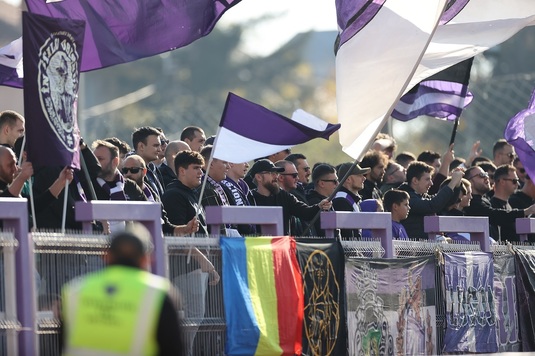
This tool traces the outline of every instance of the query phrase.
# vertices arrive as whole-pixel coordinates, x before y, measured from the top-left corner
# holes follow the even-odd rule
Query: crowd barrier
[[[27,204],[24,199],[1,198],[0,203],[0,219],[3,223],[3,231],[0,235],[0,351],[1,355],[59,355],[58,315],[59,297],[62,284],[72,278],[103,268],[102,257],[109,243],[107,236],[92,234],[86,224],[86,230],[62,234],[51,232],[28,232]],[[95,219],[118,220],[136,220],[146,225],[153,236],[154,250],[153,272],[168,277],[177,288],[183,292],[180,313],[188,344],[194,355],[224,355],[229,324],[226,318],[223,296],[225,280],[214,286],[206,286],[207,276],[195,270],[191,264],[191,250],[196,247],[212,262],[218,271],[223,271],[222,251],[219,237],[162,237],[160,229],[160,208],[158,204],[144,203],[91,202],[77,205],[76,218],[87,223]],[[488,244],[488,222],[486,218],[428,217],[425,222],[425,231],[430,234],[430,241],[405,241],[391,240],[390,213],[340,213],[328,212],[321,215],[322,226],[330,236],[336,228],[369,228],[377,239],[365,241],[341,241],[346,261],[375,261],[386,258],[402,258],[457,252],[488,252],[496,256],[511,255],[510,246]],[[282,208],[207,208],[207,222],[217,231],[220,224],[259,224],[263,235],[280,236],[282,231]],[[443,288],[436,288],[435,293],[435,352],[441,353],[445,345],[447,305]],[[432,241],[436,233],[449,232],[470,232],[474,242],[463,244],[446,244]],[[535,219],[518,219],[519,233],[526,234],[535,232]],[[434,272],[438,287],[443,272],[438,266]],[[363,346],[357,343],[351,344],[352,337],[348,336],[348,350]],[[531,249],[530,245],[517,248]]]

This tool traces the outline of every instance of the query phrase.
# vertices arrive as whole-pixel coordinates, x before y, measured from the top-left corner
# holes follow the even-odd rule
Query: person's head
[[[155,128],[146,126],[137,129],[133,132],[132,137],[133,148],[136,154],[140,155],[147,163],[157,160],[158,156],[161,152],[161,146],[160,137],[161,133]]]
[[[459,208],[459,204],[460,204],[463,193],[466,194],[466,187],[462,183],[458,186],[454,187],[453,191],[453,195],[451,197],[449,201],[446,205],[447,209],[445,210],[457,209]],[[440,189],[444,189],[446,187],[451,183],[452,177],[447,177],[440,185]],[[467,181],[467,180],[463,178],[462,180]]]
[[[227,173],[227,177],[228,177],[236,182],[240,179],[242,179],[245,177],[250,166],[248,162],[243,162],[245,163],[229,163],[230,168],[228,172]]]
[[[395,161],[406,169],[411,162],[416,161],[416,157],[413,153],[409,152],[402,152],[396,156]]]
[[[284,172],[279,174],[278,179],[278,183],[281,188],[286,191],[290,191],[297,188],[298,176],[298,172],[295,166],[292,162],[285,160],[276,161],[274,166],[284,168]]]
[[[286,156],[285,160],[292,162],[297,170],[298,174],[298,181],[303,184],[308,184],[311,173],[311,169],[307,161],[307,157],[302,154],[298,153],[293,153]]]
[[[275,166],[270,160],[266,159],[260,159],[254,163],[249,172],[255,183],[258,188],[258,192],[264,195],[268,193],[273,194],[277,194],[280,188],[278,184],[278,174],[284,172],[284,168]]]
[[[375,140],[372,145],[372,149],[377,151],[381,151],[387,155],[389,159],[391,159],[397,147],[397,145],[395,139],[391,136],[385,133],[380,133],[376,136]]]
[[[130,146],[124,141],[116,137],[108,137],[110,138],[106,138],[103,140],[112,144],[118,148],[119,152],[119,156],[120,162],[119,166],[122,166],[121,165],[124,160],[126,156],[131,150]]]
[[[520,159],[517,157],[516,156],[513,162],[513,166],[515,167],[516,171],[516,173],[522,185],[523,183],[524,185],[526,178],[526,176],[527,174],[522,162],[521,163]]]
[[[513,194],[518,187],[519,180],[516,174],[516,170],[514,166],[505,164],[497,168],[494,174],[494,186],[495,196],[502,199],[507,200],[511,194]]]
[[[477,166],[483,169],[483,171],[487,173],[489,177],[489,180],[491,187],[494,185],[494,174],[496,170],[497,167],[491,162],[487,162],[483,161],[477,164]]]
[[[0,180],[1,180],[9,185],[13,182],[16,172],[17,172],[16,159],[15,153],[9,148],[4,146],[0,146]]]
[[[206,141],[206,137],[204,131],[200,127],[194,126],[189,126],[184,128],[181,133],[180,140],[185,142],[188,144],[192,151],[200,152]]]
[[[353,163],[343,163],[338,166],[337,173],[338,178],[341,179],[345,176],[350,169],[351,169],[351,172],[343,183],[342,183],[344,187],[353,193],[358,195],[358,192],[364,188],[364,182],[366,179],[365,175],[370,172],[370,168],[361,168],[358,164],[353,167]]]
[[[188,144],[183,141],[177,140],[175,141],[170,141],[167,145],[164,154],[167,165],[174,171],[174,165],[173,163],[176,156],[180,151],[189,150],[190,150],[190,148]]]
[[[106,141],[102,140],[95,140],[92,145],[93,152],[98,161],[101,166],[101,170],[99,174],[99,177],[105,180],[110,181],[115,177],[120,160],[119,155],[119,149],[114,145]]]
[[[210,157],[213,149],[213,145],[207,145],[202,148],[200,152],[205,162],[205,166],[204,168],[208,175],[217,182],[219,182],[226,178],[227,173],[230,167],[228,162],[219,159],[213,158],[210,163]],[[210,164],[209,170],[206,165]]]
[[[449,166],[449,170],[450,172],[454,170],[456,168],[460,166],[465,164],[466,162],[467,161],[463,158],[459,157],[455,157],[452,161]]]
[[[390,184],[403,184],[406,180],[406,170],[403,166],[398,163],[394,161],[390,160],[387,166],[383,179],[383,183]]]
[[[201,183],[203,173],[202,168],[205,163],[203,158],[199,152],[193,151],[181,151],[176,155],[174,163],[176,173],[179,181],[186,186],[192,189],[198,187]]]
[[[337,174],[335,169],[332,165],[328,164],[321,164],[316,166],[312,172],[312,180],[314,184],[314,190],[322,195],[327,197],[331,195],[334,191],[339,183]]]
[[[147,172],[146,164],[142,157],[138,155],[132,155],[125,158],[123,163],[123,167],[121,169],[124,177],[134,180],[139,187],[143,189],[144,178]]]
[[[409,199],[410,198],[408,193],[404,191],[396,189],[393,189],[386,192],[383,197],[383,207],[386,212],[391,212],[392,220],[399,222],[400,221],[406,219],[408,215],[410,210]]]
[[[112,234],[109,248],[105,259],[107,265],[118,265],[143,269],[147,269],[150,262],[150,256],[152,249],[151,237],[149,231],[142,225],[138,223],[134,223],[132,224],[128,224],[125,230]]]
[[[422,152],[421,152],[417,158],[417,160],[425,163],[433,167],[436,173],[438,170],[441,164],[441,155],[437,152],[427,150]]]
[[[366,153],[359,165],[363,168],[371,168],[370,172],[367,174],[366,178],[371,181],[378,184],[382,181],[388,162],[388,156],[381,152],[372,150]]]
[[[464,178],[461,181],[461,193],[459,205],[459,209],[461,210],[466,207],[470,205],[472,197],[472,191],[471,182]]]
[[[464,174],[464,178],[468,180],[471,184],[473,194],[479,195],[483,195],[490,191],[491,189],[488,172],[487,174],[480,166],[473,166],[466,170]]]
[[[10,146],[10,147],[14,147],[16,142],[18,138],[23,136],[25,131],[25,120],[23,116],[16,112],[11,110],[6,110],[1,112],[0,113],[0,144],[6,144]]]
[[[515,157],[515,152],[514,147],[510,144],[504,139],[499,139],[494,143],[493,150],[494,165],[499,166],[505,164],[511,165]]]
[[[475,166],[479,164],[481,163],[479,162],[485,162],[492,163],[492,160],[490,158],[483,156],[478,156],[473,159],[472,162],[471,166]]]
[[[165,151],[169,142],[170,142],[167,138],[162,128],[158,127],[155,128],[160,132],[159,139],[160,137],[161,148],[160,152],[158,154],[158,158],[161,162],[165,157]]]
[[[406,176],[407,176],[407,181],[410,187],[415,190],[417,194],[422,194],[427,193],[429,189],[433,184],[432,180],[432,176],[434,169],[433,167],[423,162],[419,161],[415,161],[408,165]]]

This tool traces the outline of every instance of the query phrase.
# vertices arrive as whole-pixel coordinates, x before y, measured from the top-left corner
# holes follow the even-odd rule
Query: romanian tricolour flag
[[[227,332],[226,355],[264,355],[268,356],[301,354],[304,299],[302,278],[296,255],[296,241],[289,237],[275,237],[231,238],[221,237],[221,243],[223,262],[223,285],[225,312],[227,323]]]
[[[340,124],[330,124],[300,109],[294,112],[291,119],[269,110],[262,106],[242,98],[229,92],[214,144],[213,157],[219,159],[233,163],[240,163],[267,156],[309,141],[315,138],[322,138],[327,139],[340,128]]]

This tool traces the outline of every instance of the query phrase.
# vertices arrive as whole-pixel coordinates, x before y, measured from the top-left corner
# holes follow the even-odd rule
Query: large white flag
[[[381,129],[392,110],[393,103],[397,103],[396,91],[401,90],[403,95],[421,81],[455,64],[472,57],[506,40],[526,26],[535,25],[535,0],[514,0],[500,1],[478,0],[458,0],[447,4],[448,8],[444,14],[421,60],[417,56],[418,52],[411,29],[409,22],[418,24],[422,21],[429,21],[431,2],[437,9],[444,5],[437,1],[429,2],[425,7],[417,1],[390,1],[375,1],[377,12],[351,39],[341,43],[337,58],[337,99],[339,120],[343,128],[340,133],[340,141],[345,152],[355,158],[362,154],[377,131]],[[349,18],[347,11],[343,12],[344,7],[353,8],[353,17],[367,15],[356,4],[357,0],[338,0],[337,8],[339,24],[343,32],[348,32],[341,19]],[[412,65],[418,65],[414,73],[407,73],[411,65],[409,51],[416,60]],[[409,85],[399,85],[406,79]],[[412,47],[406,45],[407,40],[412,43]]]
[[[340,46],[336,58],[336,78],[337,100],[339,123],[343,125],[340,134],[340,142],[344,151],[352,157],[358,159],[387,118],[408,84],[425,50],[445,8],[446,0],[389,0],[380,5],[375,4],[360,12],[353,0],[341,0],[337,2],[338,21],[342,29]],[[362,28],[356,28],[355,24],[366,23]],[[355,16],[361,17],[355,21]]]

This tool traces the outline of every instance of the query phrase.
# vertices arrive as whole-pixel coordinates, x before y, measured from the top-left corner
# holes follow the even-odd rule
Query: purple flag
[[[79,168],[79,132],[77,124],[77,101],[79,82],[79,69],[82,50],[85,26],[85,22],[80,20],[56,19],[24,12],[23,17],[24,93],[24,101],[28,160],[33,163],[34,167],[45,166],[70,166],[74,168]]]
[[[504,134],[504,138],[512,145],[515,147],[516,152],[526,171],[531,179],[535,179],[535,89],[532,94],[528,108],[521,111],[511,119],[506,126]]]
[[[437,118],[453,121],[460,117],[463,109],[470,104],[473,98],[472,93],[468,92],[468,85],[473,58],[471,58],[448,68],[419,83],[407,93],[403,95],[391,114],[393,118],[403,121],[408,121],[420,116],[425,115]]]
[[[290,119],[229,92],[214,146],[213,157],[234,163],[241,163],[272,154],[311,140],[315,138],[322,138],[327,139],[340,128],[340,124],[330,124],[300,109],[296,110]]]
[[[17,88],[22,88],[23,84],[22,50],[22,37],[21,37],[4,47],[0,48],[0,85],[10,86]]]
[[[493,257],[491,253],[477,252],[462,252],[458,253],[445,253],[444,274],[444,288],[446,303],[446,331],[444,339],[444,352],[482,353],[498,352],[496,333],[496,318],[493,289],[494,272],[493,267]]]
[[[182,47],[210,33],[222,14],[241,0],[164,0],[160,1],[140,0],[123,1],[119,0],[73,0],[54,2],[50,2],[43,0],[25,0],[30,12],[57,18],[63,18],[85,20],[87,24],[81,67],[81,71],[87,71],[132,61]]]

